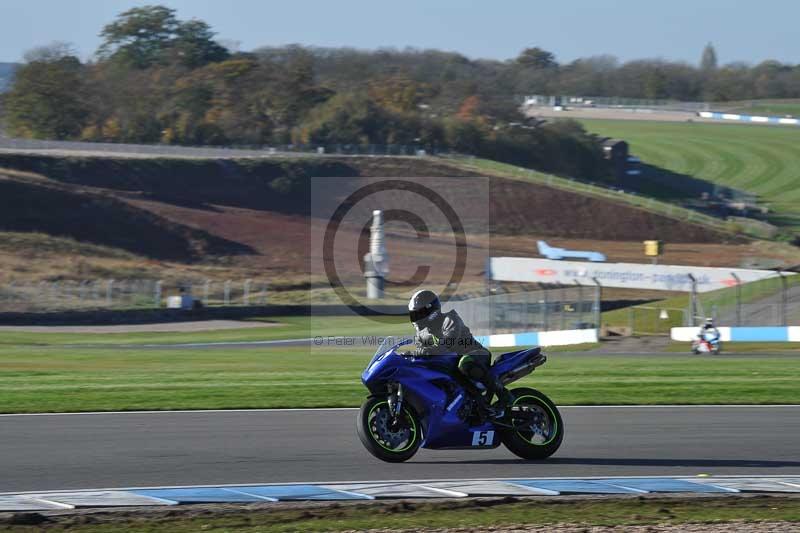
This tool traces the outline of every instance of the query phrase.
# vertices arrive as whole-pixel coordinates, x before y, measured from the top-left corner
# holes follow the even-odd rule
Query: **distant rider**
[[[419,356],[432,356],[455,353],[461,356],[458,363],[458,370],[470,379],[480,382],[486,389],[485,401],[490,416],[503,417],[503,407],[511,399],[507,390],[499,380],[493,377],[489,370],[491,363],[491,353],[476,340],[455,310],[445,313],[441,312],[441,304],[438,296],[430,290],[419,290],[409,300],[408,308],[410,319],[416,330],[415,339],[416,348],[412,353]],[[496,409],[489,406],[493,395],[497,395],[499,405]]]
[[[706,318],[705,324],[701,328],[698,334],[698,338],[701,340],[707,340],[710,342],[715,342],[719,341],[720,337],[720,333],[714,324],[713,319],[709,317],[710,318]]]

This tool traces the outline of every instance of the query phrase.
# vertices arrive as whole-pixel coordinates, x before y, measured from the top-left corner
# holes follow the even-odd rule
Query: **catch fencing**
[[[182,282],[142,279],[94,279],[82,281],[54,281],[34,283],[10,283],[0,286],[0,312],[29,313],[72,311],[148,309],[165,308],[170,297],[191,296],[195,306],[211,307],[267,305],[270,301],[269,284],[262,280],[213,280]],[[525,331],[545,331],[595,328],[599,324],[600,302],[599,286],[565,286],[541,290],[483,295],[466,294],[445,304],[445,310],[455,308],[476,335],[484,335]]]
[[[36,283],[10,283],[0,286],[0,312],[35,312],[112,309],[152,309],[166,307],[169,296],[191,296],[201,306],[234,306],[267,305],[269,284],[262,280],[210,280],[180,283],[160,280],[134,279],[95,279],[81,281],[66,280],[62,281],[44,281]]]
[[[498,293],[461,301],[452,301],[444,307],[455,309],[475,335],[484,335],[508,333],[523,331],[543,331],[589,329],[597,328],[600,321],[600,287],[580,286],[564,286],[542,290],[508,293]]]
[[[655,111],[673,111],[694,112],[711,110],[712,104],[707,102],[690,102],[661,99],[647,99],[620,97],[588,96],[562,95],[527,95],[518,99],[525,105],[583,107],[614,108],[630,108],[651,109]]]
[[[406,156],[455,155],[455,153],[438,147],[404,144],[379,145],[371,144],[298,144],[247,146],[243,145],[231,146],[193,146],[158,144],[138,144],[22,139],[0,137],[0,150],[18,151],[77,152],[132,156],[208,158],[244,158],[305,155],[303,156],[333,155],[370,156]]]
[[[800,275],[788,275],[777,271],[773,277],[756,282],[740,284],[730,288],[706,293],[690,293],[687,297],[667,300],[662,306],[654,304],[629,307],[628,312],[628,326],[633,334],[642,335],[668,335],[673,327],[695,327],[700,325],[708,318],[712,318],[716,325],[726,327],[779,327],[800,325]]]

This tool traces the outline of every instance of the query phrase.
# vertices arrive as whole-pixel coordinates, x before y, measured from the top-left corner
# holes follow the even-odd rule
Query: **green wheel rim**
[[[558,433],[559,428],[558,425],[558,420],[555,414],[548,404],[536,396],[528,395],[517,397],[512,404],[512,407],[517,405],[518,402],[523,399],[528,398],[535,400],[537,406],[545,409],[549,413],[552,425],[552,430],[548,439],[542,443],[536,443],[532,442],[518,431],[516,431],[517,435],[529,444],[536,446],[545,446],[554,440]]]
[[[383,401],[375,404],[370,410],[367,416],[366,422],[368,427],[369,433],[373,441],[387,451],[394,453],[401,453],[411,448],[415,443],[417,439],[417,429],[416,422],[408,410],[404,406],[402,413],[410,423],[410,434],[407,445],[400,449],[392,448],[385,445],[373,430],[371,422],[373,413],[375,412],[378,407],[383,406],[389,407],[388,401]]]

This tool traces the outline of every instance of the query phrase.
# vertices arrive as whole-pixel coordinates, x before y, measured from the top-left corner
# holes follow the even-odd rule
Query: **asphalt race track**
[[[743,475],[775,475],[800,474],[800,406],[776,406],[664,407],[563,407],[566,430],[565,443],[554,457],[544,462],[523,462],[501,447],[495,450],[439,451],[422,450],[406,464],[384,464],[366,453],[355,435],[355,409],[82,414],[76,415],[0,415],[0,492],[118,487],[211,484],[514,477],[732,474]]]

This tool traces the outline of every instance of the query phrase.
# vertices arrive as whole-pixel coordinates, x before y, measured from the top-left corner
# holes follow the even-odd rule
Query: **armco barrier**
[[[800,119],[794,118],[786,118],[771,116],[757,116],[741,114],[714,112],[706,112],[704,111],[697,114],[702,118],[721,120],[730,120],[751,123],[761,123],[789,125],[800,125]]]
[[[484,346],[492,348],[501,347],[528,346],[554,346],[571,345],[598,342],[598,329],[581,329],[579,330],[569,330],[499,334],[484,336],[479,336],[478,339]]]
[[[792,326],[788,327],[719,327],[720,339],[723,342],[800,342],[800,326]],[[672,340],[689,342],[695,338],[699,331],[699,327],[677,327],[671,329],[671,336]]]

